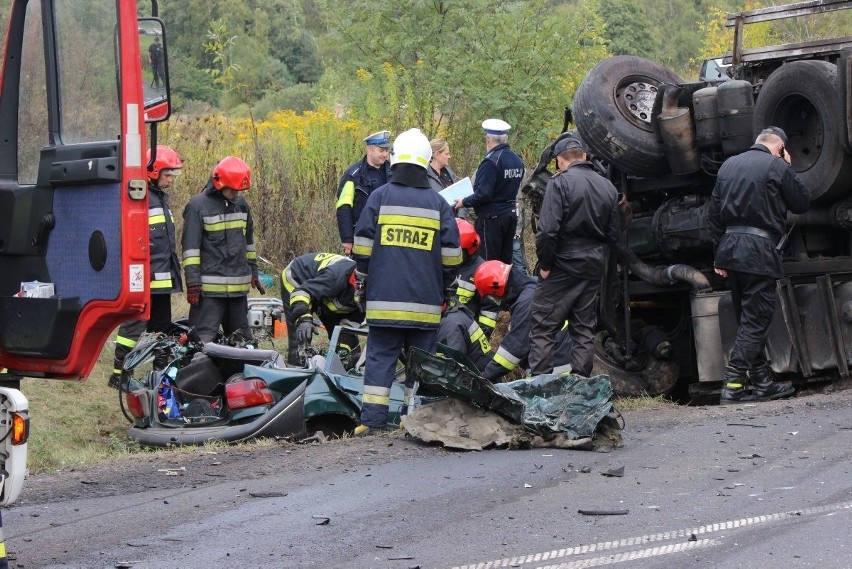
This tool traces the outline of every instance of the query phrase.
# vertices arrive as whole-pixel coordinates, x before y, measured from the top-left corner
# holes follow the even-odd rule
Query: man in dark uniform
[[[396,363],[403,350],[416,347],[434,354],[437,343],[436,334],[444,305],[452,300],[455,290],[452,286],[461,260],[457,228],[450,205],[430,187],[426,170],[431,157],[431,147],[425,135],[417,129],[409,129],[395,139],[391,156],[391,181],[370,195],[356,227],[353,254],[356,261],[359,292],[366,288],[366,319],[369,325],[364,383],[364,395],[359,425],[354,434],[359,437],[386,428],[391,386],[395,378]],[[414,380],[406,380],[406,395],[410,394]]]
[[[180,265],[177,255],[175,228],[169,204],[168,190],[172,188],[182,166],[181,158],[172,148],[158,144],[154,162],[148,171],[149,226],[150,276],[151,311],[150,320],[132,320],[122,323],[117,333],[113,370],[108,382],[109,387],[120,388],[124,361],[127,355],[136,345],[143,332],[166,332],[172,320],[171,294],[182,292]],[[164,353],[155,355],[154,369],[162,369],[169,363]],[[146,164],[150,162],[151,154],[150,148],[146,154]]]
[[[456,222],[459,233],[460,246],[462,251],[462,262],[458,268],[458,277],[456,283],[456,297],[453,304],[464,305],[472,314],[485,334],[489,339],[495,327],[500,305],[490,300],[481,298],[476,291],[474,280],[475,271],[485,260],[477,254],[480,246],[480,239],[473,225],[465,219],[456,218]]]
[[[348,257],[331,253],[309,253],[298,257],[288,264],[281,274],[281,291],[288,334],[288,363],[302,366],[298,352],[299,345],[310,345],[314,331],[312,312],[318,315],[330,339],[333,329],[346,318],[358,324],[364,319],[364,314],[354,300],[356,262]],[[345,334],[341,339],[339,348],[351,354],[358,345],[358,339]]]
[[[571,365],[574,373],[588,377],[592,371],[594,356],[594,332],[597,321],[597,305],[606,258],[606,244],[617,241],[621,233],[618,206],[618,192],[610,182],[595,172],[579,139],[568,136],[560,140],[554,148],[559,172],[549,180],[544,196],[536,241],[537,254],[541,270],[532,310],[530,365],[532,375],[551,373],[554,367],[553,355],[556,335],[567,319],[570,324],[568,332],[573,342]]]
[[[738,325],[737,334],[723,380],[719,404],[731,404],[746,401],[763,401],[787,397],[795,392],[790,383],[777,383],[765,357],[764,346],[776,303],[776,279],[784,277],[780,254],[776,247],[783,234],[788,211],[799,214],[808,210],[810,193],[791,166],[791,158],[785,147],[787,136],[779,127],[770,127],[761,131],[751,149],[725,161],[719,171],[709,206],[710,229],[716,247],[715,260],[716,273],[728,279]]]
[[[364,140],[366,147],[366,153],[364,157],[350,166],[341,178],[337,191],[336,213],[343,254],[349,256],[353,246],[354,228],[368,198],[372,191],[382,186],[388,182],[390,171],[387,162],[390,150],[390,139],[391,133],[387,131],[380,131],[369,135]]]
[[[155,36],[153,41],[149,46],[149,60],[152,70],[153,78],[151,86],[158,90],[165,86],[165,75],[163,51],[159,36]]]
[[[239,193],[251,188],[251,172],[249,167],[240,157],[228,156],[218,163],[204,189],[190,199],[185,208],[182,240],[183,262],[187,286],[187,300],[190,305],[189,324],[195,328],[202,342],[214,341],[221,325],[226,337],[239,330],[247,341],[253,339],[247,316],[247,295],[253,286],[263,295],[265,291],[258,278],[257,257],[253,234],[253,222],[249,205]]]
[[[474,207],[476,215],[476,230],[483,242],[480,253],[485,260],[498,260],[508,263],[512,263],[513,251],[513,242],[517,225],[517,211],[516,204],[517,196],[524,173],[524,165],[522,159],[509,147],[507,133],[511,126],[501,119],[487,119],[482,124],[485,134],[487,152],[475,175],[473,194],[455,202],[455,209]]]

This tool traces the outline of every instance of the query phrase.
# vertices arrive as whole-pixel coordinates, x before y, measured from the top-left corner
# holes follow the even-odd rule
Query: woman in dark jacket
[[[451,157],[448,144],[446,140],[442,138],[430,140],[432,151],[432,158],[427,169],[427,173],[430,185],[435,191],[440,191],[458,181],[456,174],[449,168],[448,164]]]

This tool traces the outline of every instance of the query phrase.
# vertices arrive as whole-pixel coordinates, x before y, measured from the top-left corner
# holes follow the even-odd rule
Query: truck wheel
[[[836,65],[822,61],[797,61],[785,64],[771,74],[766,81],[757,98],[754,113],[754,123],[755,133],[769,126],[777,126],[785,130],[788,137],[787,150],[792,154],[792,165],[812,194],[812,201],[830,202],[845,197],[852,174],[852,155],[845,153],[841,138],[842,123],[844,119],[840,104]]]
[[[679,367],[676,361],[658,359],[647,353],[642,353],[639,357],[628,360],[613,357],[609,350],[605,348],[606,334],[596,334],[595,341],[595,355],[593,367],[593,374],[604,374],[609,376],[614,395],[618,397],[633,397],[667,395],[673,391],[679,376]]]
[[[587,75],[578,88],[574,98],[573,109],[578,131],[593,153],[605,159],[626,173],[642,176],[665,174],[669,169],[663,146],[652,125],[652,112],[659,85],[683,83],[678,76],[661,65],[641,57],[622,55],[609,58],[597,64]]]

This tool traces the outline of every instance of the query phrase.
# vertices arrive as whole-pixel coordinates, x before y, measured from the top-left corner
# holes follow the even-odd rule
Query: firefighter
[[[391,154],[391,181],[371,194],[356,227],[353,254],[357,263],[358,299],[366,295],[366,319],[369,325],[364,382],[365,386],[360,425],[355,430],[355,436],[364,436],[386,428],[390,389],[395,376],[396,363],[403,349],[417,347],[431,353],[435,353],[437,332],[443,306],[450,302],[454,294],[453,285],[461,259],[457,229],[451,207],[440,195],[431,189],[426,172],[431,156],[429,140],[416,128],[401,133],[395,140]],[[411,384],[406,381],[406,394],[410,393]]]
[[[251,172],[249,166],[240,158],[229,156],[220,161],[213,170],[211,178],[200,193],[191,198],[184,211],[184,224],[182,240],[183,262],[187,286],[187,300],[190,305],[189,324],[194,327],[202,341],[209,342],[215,339],[222,324],[226,337],[239,330],[245,340],[250,341],[254,338],[248,325],[247,308],[247,296],[252,286],[265,295],[265,289],[259,281],[253,232],[253,221],[248,203],[239,193],[251,188]]]
[[[315,332],[312,314],[316,314],[330,336],[336,326],[346,319],[360,323],[364,318],[364,314],[354,300],[356,264],[354,260],[338,254],[317,252],[301,255],[288,264],[281,274],[281,292],[288,333],[288,362],[297,365],[303,365],[298,352],[299,345],[309,346]],[[355,351],[358,344],[357,338],[347,335],[341,337],[340,348],[349,352],[345,357]],[[341,354],[342,360],[347,359]]]
[[[504,375],[512,371],[527,358],[530,347],[529,337],[532,305],[536,287],[536,280],[516,269],[512,270],[512,265],[492,259],[481,264],[474,274],[474,280],[477,291],[481,297],[493,299],[501,308],[510,312],[511,316],[509,329],[493,357],[484,369],[483,376],[494,383]]]
[[[114,388],[120,388],[125,357],[135,346],[143,332],[166,332],[172,320],[171,294],[182,292],[180,263],[176,253],[176,241],[175,228],[169,204],[168,190],[172,188],[182,166],[182,159],[172,148],[158,144],[154,161],[147,170],[149,204],[148,217],[149,226],[150,276],[150,302],[151,308],[149,320],[130,320],[121,324],[117,333],[113,369],[107,385]],[[163,369],[168,363],[166,354],[157,353],[154,362],[154,370]],[[151,162],[151,149],[146,152],[146,164]]]
[[[463,259],[458,271],[458,277],[456,283],[456,297],[453,304],[464,305],[474,316],[485,335],[489,338],[494,330],[499,310],[499,304],[490,299],[483,299],[477,294],[474,282],[474,274],[476,270],[485,260],[477,254],[480,244],[480,238],[472,224],[464,219],[456,218]]]
[[[343,254],[349,256],[353,247],[354,229],[369,195],[376,189],[388,182],[390,170],[387,162],[390,150],[390,131],[383,130],[373,133],[364,138],[366,146],[366,152],[362,159],[351,165],[344,173],[339,183],[337,191],[336,213]]]
[[[473,313],[465,305],[460,305],[447,310],[441,320],[437,335],[437,342],[464,354],[476,367],[478,371],[482,372],[493,357],[493,351],[488,338],[477,322]]]
[[[524,173],[524,165],[522,160],[508,145],[508,131],[512,127],[501,119],[488,119],[482,122],[487,152],[475,175],[473,194],[455,202],[455,209],[474,207],[476,215],[476,229],[483,242],[480,254],[486,260],[499,260],[511,264],[513,255],[513,242],[518,222],[516,204],[517,196]]]
[[[781,257],[778,245],[784,233],[788,212],[802,214],[808,210],[811,195],[792,166],[790,154],[786,152],[787,135],[780,127],[770,127],[761,131],[752,146],[744,152],[727,159],[719,170],[716,184],[711,195],[709,211],[709,225],[715,248],[715,272],[728,280],[738,327],[736,338],[724,374],[719,404],[772,400],[791,396],[796,389],[789,383],[777,382],[766,358],[765,346],[776,303],[776,281],[784,276]]]

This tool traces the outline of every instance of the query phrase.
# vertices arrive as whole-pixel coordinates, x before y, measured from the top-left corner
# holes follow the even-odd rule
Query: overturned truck
[[[759,130],[773,124],[786,130],[793,166],[813,194],[809,212],[787,220],[792,228],[783,250],[785,278],[777,281],[778,304],[767,342],[768,357],[776,374],[799,384],[828,384],[849,378],[852,341],[852,37],[748,49],[742,47],[743,25],[852,8],[852,1],[815,0],[727,15],[726,25],[734,28],[734,49],[723,58],[728,67],[704,66],[700,81],[688,84],[663,66],[636,56],[616,56],[600,62],[578,87],[573,104],[573,121],[597,168],[628,198],[633,218],[610,263],[601,300],[601,330],[596,338],[596,371],[611,374],[616,391],[625,394],[678,392],[680,396],[698,399],[718,393],[725,364],[736,333],[736,320],[726,281],[713,274],[713,252],[708,223],[708,206],[717,171],[725,159],[749,148]],[[545,150],[523,189],[536,221],[552,158],[552,145]]]

